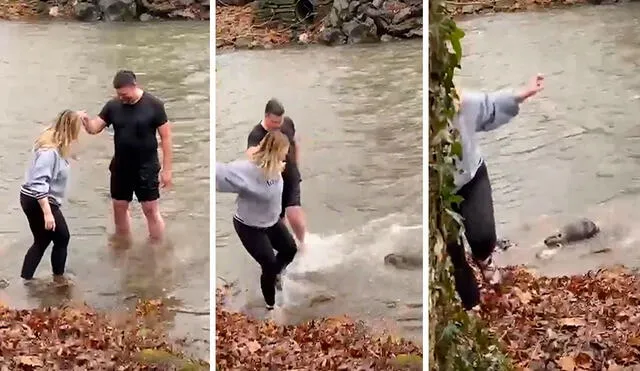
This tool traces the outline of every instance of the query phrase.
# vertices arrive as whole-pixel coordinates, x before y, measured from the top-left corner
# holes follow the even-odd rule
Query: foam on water
[[[382,218],[373,220],[365,225],[344,233],[323,236],[318,234],[311,233],[307,235],[304,248],[300,250],[293,262],[288,266],[282,278],[283,291],[278,294],[276,300],[278,305],[295,306],[322,295],[329,297],[334,290],[325,281],[324,277],[331,275],[341,275],[350,270],[357,269],[364,274],[383,274],[383,257],[387,254],[396,252],[420,253],[422,244],[415,242],[421,240],[421,225],[402,225],[407,220],[403,215],[393,214]]]

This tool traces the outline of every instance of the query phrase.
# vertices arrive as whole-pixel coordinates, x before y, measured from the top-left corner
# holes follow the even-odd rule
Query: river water
[[[640,3],[605,6],[586,7],[537,13],[506,14],[470,19],[459,24],[466,32],[463,45],[465,55],[458,84],[464,89],[498,89],[522,85],[534,74],[540,72],[546,76],[546,88],[540,95],[523,105],[520,116],[510,124],[493,132],[482,135],[482,145],[492,180],[499,233],[520,245],[499,257],[503,264],[529,264],[543,273],[554,274],[576,273],[602,266],[622,263],[640,267],[640,232],[637,222],[640,216],[640,78],[637,73],[640,56],[640,40],[637,31],[640,20]],[[592,241],[567,248],[548,260],[539,260],[534,256],[541,248],[541,241],[562,223],[582,216],[592,218],[601,226],[601,235]],[[612,250],[605,253],[593,254],[605,247]]]
[[[136,297],[170,299],[175,306],[192,311],[208,311],[209,301],[209,24],[196,22],[124,25],[109,24],[87,25],[73,23],[33,24],[0,23],[0,72],[3,82],[0,92],[0,167],[3,173],[0,183],[0,202],[7,211],[0,216],[0,277],[9,281],[10,286],[0,292],[0,300],[20,308],[54,304],[66,299],[83,300],[99,308],[116,309],[132,303]],[[24,253],[32,240],[18,201],[18,194],[33,139],[63,108],[84,109],[95,116],[112,94],[111,80],[115,71],[122,68],[131,69],[138,73],[142,86],[164,100],[170,120],[174,122],[174,189],[162,195],[161,207],[168,227],[169,246],[154,249],[146,244],[146,228],[138,203],[133,204],[135,243],[127,250],[113,250],[108,242],[112,227],[108,182],[108,162],[113,152],[112,137],[106,132],[94,137],[83,134],[76,149],[78,161],[73,161],[68,203],[63,208],[72,234],[67,268],[77,283],[72,290],[62,292],[48,286],[50,271],[48,252],[44,257],[36,277],[44,281],[28,291],[20,282],[19,273]],[[209,315],[176,314],[169,322],[175,325],[173,333],[176,337],[188,337],[187,351],[208,360]]]
[[[386,323],[385,327],[417,339],[421,337],[421,314],[422,286],[421,271],[401,271],[383,266],[383,256],[394,251],[421,255],[422,239],[422,154],[422,78],[420,41],[363,47],[290,49],[272,51],[240,52],[217,55],[216,120],[216,161],[230,161],[242,156],[248,132],[261,120],[266,101],[273,96],[280,99],[295,123],[301,139],[302,200],[308,219],[310,233],[307,250],[296,257],[284,280],[284,322],[294,322],[330,315],[349,314],[359,319]],[[259,317],[264,311],[258,282],[259,269],[240,244],[231,224],[234,197],[218,193],[216,201],[216,275],[237,287],[229,306]]]

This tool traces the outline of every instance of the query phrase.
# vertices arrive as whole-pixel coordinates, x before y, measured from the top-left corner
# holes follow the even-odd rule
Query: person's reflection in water
[[[59,307],[68,305],[78,298],[74,285],[48,281],[42,279],[34,278],[28,285],[24,285],[27,291],[27,298],[37,300],[39,308],[55,307]]]
[[[120,266],[123,270],[122,283],[122,290],[126,297],[135,297],[139,299],[163,299],[173,287],[174,270],[171,263],[174,257],[173,250],[171,246],[167,244],[151,246],[148,244],[142,244],[145,246],[134,246],[127,250],[122,250],[117,252]]]

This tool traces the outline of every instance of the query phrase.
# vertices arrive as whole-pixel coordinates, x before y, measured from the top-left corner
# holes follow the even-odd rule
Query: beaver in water
[[[410,255],[392,253],[384,256],[384,265],[391,265],[398,269],[411,270],[416,270],[422,268],[422,256]]]
[[[593,237],[600,232],[599,227],[591,220],[587,218],[582,218],[571,223],[565,225],[555,234],[548,237],[544,240],[544,244],[549,247],[561,247],[567,244],[588,239]]]

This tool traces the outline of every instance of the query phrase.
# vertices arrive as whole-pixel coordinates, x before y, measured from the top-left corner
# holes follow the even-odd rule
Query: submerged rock
[[[399,254],[395,253],[391,253],[384,257],[384,261],[385,265],[389,265],[393,266],[398,269],[409,270],[417,270],[422,268],[422,260],[423,260],[421,255]]]

